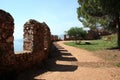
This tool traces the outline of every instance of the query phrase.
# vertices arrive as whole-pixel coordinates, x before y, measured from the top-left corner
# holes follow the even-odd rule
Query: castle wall
[[[51,45],[51,35],[50,30],[46,23],[41,23],[35,20],[31,19],[27,22],[24,25],[24,51],[22,51],[16,54],[14,54],[14,36],[13,37],[14,29],[14,20],[12,16],[9,13],[2,10],[0,10],[0,74],[8,72],[13,70],[18,71],[19,71],[30,68],[34,66],[39,65],[46,59],[49,53],[49,49]]]

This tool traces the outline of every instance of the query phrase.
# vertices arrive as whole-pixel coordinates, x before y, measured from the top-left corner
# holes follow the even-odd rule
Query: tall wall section
[[[2,10],[0,10],[0,72],[4,71],[5,70],[9,71],[10,67],[9,69],[10,66],[12,69],[15,60],[13,59],[15,59],[14,56],[14,47],[12,46],[14,46],[13,42],[14,38],[13,36],[14,30],[14,19],[13,18],[9,13]]]

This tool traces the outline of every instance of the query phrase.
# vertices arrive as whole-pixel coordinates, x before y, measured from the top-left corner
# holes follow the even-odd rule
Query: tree
[[[86,35],[86,31],[83,30],[83,28],[75,27],[70,28],[67,32],[67,35],[75,39],[75,40],[80,39],[84,39]]]
[[[117,27],[118,31],[117,30],[118,34],[118,42],[117,40],[118,44],[118,48],[120,49],[120,7],[119,9],[120,4],[120,0],[78,0],[79,5],[80,5],[78,9],[77,8],[78,18],[80,21],[84,21],[83,20],[88,22],[90,20],[96,18],[97,22],[101,24],[105,21],[107,22],[103,23],[107,26],[108,25],[111,23],[114,23],[115,27]]]
[[[97,3],[93,1],[95,0],[78,0],[78,2],[80,5],[80,6],[77,11],[78,15],[78,19],[82,22],[85,27],[90,27],[92,29],[96,29],[97,28],[99,23],[104,23],[104,24],[101,25],[103,26],[106,24],[103,22],[107,21],[106,20],[99,17],[93,17],[92,15],[96,16],[100,15],[98,16],[102,15],[101,12],[101,10],[97,8],[98,4],[95,4]]]

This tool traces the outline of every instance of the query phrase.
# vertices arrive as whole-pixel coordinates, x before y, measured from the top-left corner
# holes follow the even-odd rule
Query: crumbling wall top
[[[7,12],[3,10],[0,10],[0,22],[14,22],[14,20],[12,16]]]

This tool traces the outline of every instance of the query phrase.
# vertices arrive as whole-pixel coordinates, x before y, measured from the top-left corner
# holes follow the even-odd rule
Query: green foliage
[[[118,24],[117,23],[115,20],[116,18],[120,16],[120,10],[119,5],[120,7],[120,1],[118,0],[78,0],[79,6],[80,4],[79,8],[77,8],[78,19],[84,24],[82,25],[95,29],[93,28],[97,28],[97,24],[101,24],[102,27],[105,27],[106,30],[108,27],[111,27],[111,25],[108,25],[112,22],[114,22],[114,24]],[[115,28],[117,27],[113,27],[111,28]]]
[[[105,17],[100,18],[103,14],[102,15],[102,11],[100,7],[99,8],[99,4],[97,4],[98,2],[98,0],[78,0],[79,6],[80,4],[79,8],[77,8],[78,19],[82,22],[85,27],[89,27],[93,29],[97,29],[95,28],[99,27],[98,24],[101,24],[101,26],[104,26],[108,24],[107,20],[109,19],[105,19]],[[93,16],[97,16],[98,17],[93,17]]]
[[[120,1],[118,0],[78,0],[79,5],[80,5],[77,11],[78,15],[78,18],[82,17],[82,18],[97,17],[102,17],[105,16],[103,17],[107,16],[111,17],[116,16],[116,14],[120,12],[120,7],[119,9],[120,3]]]
[[[75,27],[70,28],[67,32],[67,36],[68,35],[76,39],[81,39],[85,38],[86,34],[86,31],[83,30],[83,28]]]
[[[117,41],[116,43],[117,37],[116,35],[112,35],[111,38],[111,40],[107,41],[103,40],[105,39],[97,40],[90,40],[91,44],[85,44],[85,41],[82,41],[80,45],[76,45],[75,42],[66,42],[65,44],[67,45],[76,47],[84,49],[91,51],[103,50],[109,48],[115,48],[117,45]]]
[[[112,17],[112,18],[116,16],[116,14],[120,12],[120,7],[119,9],[120,3],[120,1],[118,0],[98,0],[102,10],[102,14],[103,13],[106,15],[108,15]],[[119,13],[119,15],[120,15],[120,14]]]

